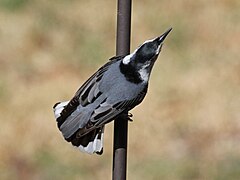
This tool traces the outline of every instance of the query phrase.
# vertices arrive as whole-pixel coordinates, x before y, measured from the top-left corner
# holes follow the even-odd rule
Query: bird
[[[53,107],[53,109],[58,128],[61,132],[65,140],[70,143],[81,151],[90,154],[96,154],[101,155],[103,152],[104,129],[106,124],[121,116],[131,120],[132,114],[128,113],[128,112],[143,101],[148,89],[149,79],[153,66],[161,51],[165,39],[172,29],[172,27],[161,35],[153,39],[146,41],[131,53],[125,56],[116,56],[109,59],[108,62],[98,69],[77,91],[70,101],[60,102],[56,103]]]

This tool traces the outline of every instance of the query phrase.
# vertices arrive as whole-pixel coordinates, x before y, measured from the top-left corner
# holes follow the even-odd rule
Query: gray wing
[[[102,92],[99,89],[99,84],[104,74],[108,69],[111,64],[121,59],[121,57],[112,59],[104,65],[83,84],[76,93],[72,100],[65,106],[60,115],[57,119],[59,129],[62,132],[65,139],[70,141],[73,137],[81,137],[93,130],[100,127],[109,122],[125,111],[128,111],[137,105],[142,101],[146,94],[147,90],[147,84],[142,92],[141,92],[133,99],[115,102],[111,102],[108,97],[104,97],[97,107],[91,112],[85,112],[89,109],[86,107],[86,111],[82,111],[82,107],[84,107],[95,102],[96,100],[100,101],[98,97],[102,96],[100,99],[105,95],[101,96]]]
[[[85,127],[84,127],[80,129],[76,132],[76,137],[80,138],[85,135],[89,133],[91,131],[102,126],[116,118],[119,115],[130,110],[136,106],[137,105],[141,103],[145,96],[147,92],[147,84],[146,86],[142,92],[140,92],[136,98],[129,100],[122,101],[112,104],[107,101],[107,98],[93,111],[89,120]]]
[[[106,123],[107,123],[112,120],[117,116],[122,113],[122,112],[131,110],[133,108],[137,105],[141,103],[145,96],[147,92],[147,84],[143,91],[138,94],[138,96],[133,99],[116,102],[113,104],[109,103],[107,100],[107,99],[100,104],[93,112],[90,119],[91,123],[92,123],[97,127],[101,126]]]
[[[57,119],[58,128],[61,130],[65,138],[70,136],[71,135],[76,131],[79,129],[79,123],[81,123],[81,114],[84,114],[80,111],[78,111],[78,107],[80,106],[84,107],[94,102],[102,93],[99,89],[99,83],[104,74],[112,64],[122,59],[122,55],[117,57],[112,58],[95,73],[79,88],[75,95],[63,109],[60,114],[60,115]],[[53,107],[57,106],[58,102],[57,104]]]

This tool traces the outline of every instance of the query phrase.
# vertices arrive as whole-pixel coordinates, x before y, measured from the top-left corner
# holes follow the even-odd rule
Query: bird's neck
[[[122,62],[120,64],[120,70],[121,72],[129,82],[137,84],[142,83],[144,80],[142,75],[140,74],[141,72],[134,67],[131,63],[125,64]]]

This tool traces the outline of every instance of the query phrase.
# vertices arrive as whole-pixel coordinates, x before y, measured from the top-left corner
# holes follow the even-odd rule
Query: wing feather
[[[112,120],[125,111],[129,111],[130,110],[137,105],[141,103],[145,96],[147,92],[147,84],[146,86],[142,92],[138,94],[139,95],[135,98],[134,99],[121,101],[114,104],[108,104],[108,102],[106,100],[98,106],[99,107],[95,109],[92,114],[90,120],[94,125],[96,127],[102,126],[102,125],[107,123]]]
[[[64,108],[61,112],[57,118],[58,127],[62,132],[66,130],[68,126],[69,127],[72,127],[71,130],[75,130],[77,126],[75,125],[80,122],[79,121],[79,117],[82,116],[81,112],[76,111],[79,105],[83,107],[95,101],[102,93],[99,89],[99,83],[104,74],[108,69],[110,65],[122,59],[122,55],[118,57],[114,57],[112,58],[87,80],[78,90],[75,94],[75,95]],[[70,121],[65,123],[66,127],[66,128],[62,127],[61,127],[64,123],[68,117],[70,117]],[[74,118],[69,116],[71,116],[74,111],[74,116],[78,118]],[[72,132],[68,131],[66,134],[71,134],[75,132]]]
[[[87,125],[83,128],[78,130],[78,132],[76,132],[78,138],[80,138],[84,136],[93,130],[102,126],[114,119],[118,116],[122,114],[124,112],[126,112],[130,110],[137,105],[141,103],[147,92],[147,84],[146,86],[142,92],[135,98],[134,99],[121,101],[114,104],[109,103],[108,104],[107,99],[104,99],[100,105],[95,109],[91,115],[90,120],[89,120]]]

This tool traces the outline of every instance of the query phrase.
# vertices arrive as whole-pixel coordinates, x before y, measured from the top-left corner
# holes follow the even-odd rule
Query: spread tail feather
[[[96,153],[100,155],[103,153],[103,142],[104,130],[104,126],[102,127],[92,131],[84,136],[86,137],[84,138],[88,138],[88,142],[85,146],[85,144],[81,144],[78,146],[78,150],[79,149],[83,152],[90,154]]]
[[[54,113],[56,119],[61,116],[61,113],[62,111],[69,102],[70,101],[66,101],[64,102],[60,102],[56,103],[53,107]]]
[[[68,138],[65,137],[65,139],[69,142],[71,142],[73,146],[77,147],[80,151],[90,154],[92,154],[96,153],[100,155],[103,153],[103,140],[104,130],[104,126],[97,128],[82,136],[83,137],[78,137],[78,135],[79,129]],[[65,107],[68,105],[69,101],[64,101],[66,102],[60,102],[55,104],[53,108],[54,110],[54,114],[57,121],[61,118],[61,114]],[[61,129],[59,125],[59,129],[61,132]]]
[[[78,134],[78,131],[71,136],[70,138],[66,139],[67,141],[72,143],[72,145],[76,147],[81,151],[89,154],[93,154],[96,153],[100,155],[103,153],[103,142],[104,130],[104,126],[97,128],[93,130],[81,137],[78,137],[77,132]]]

